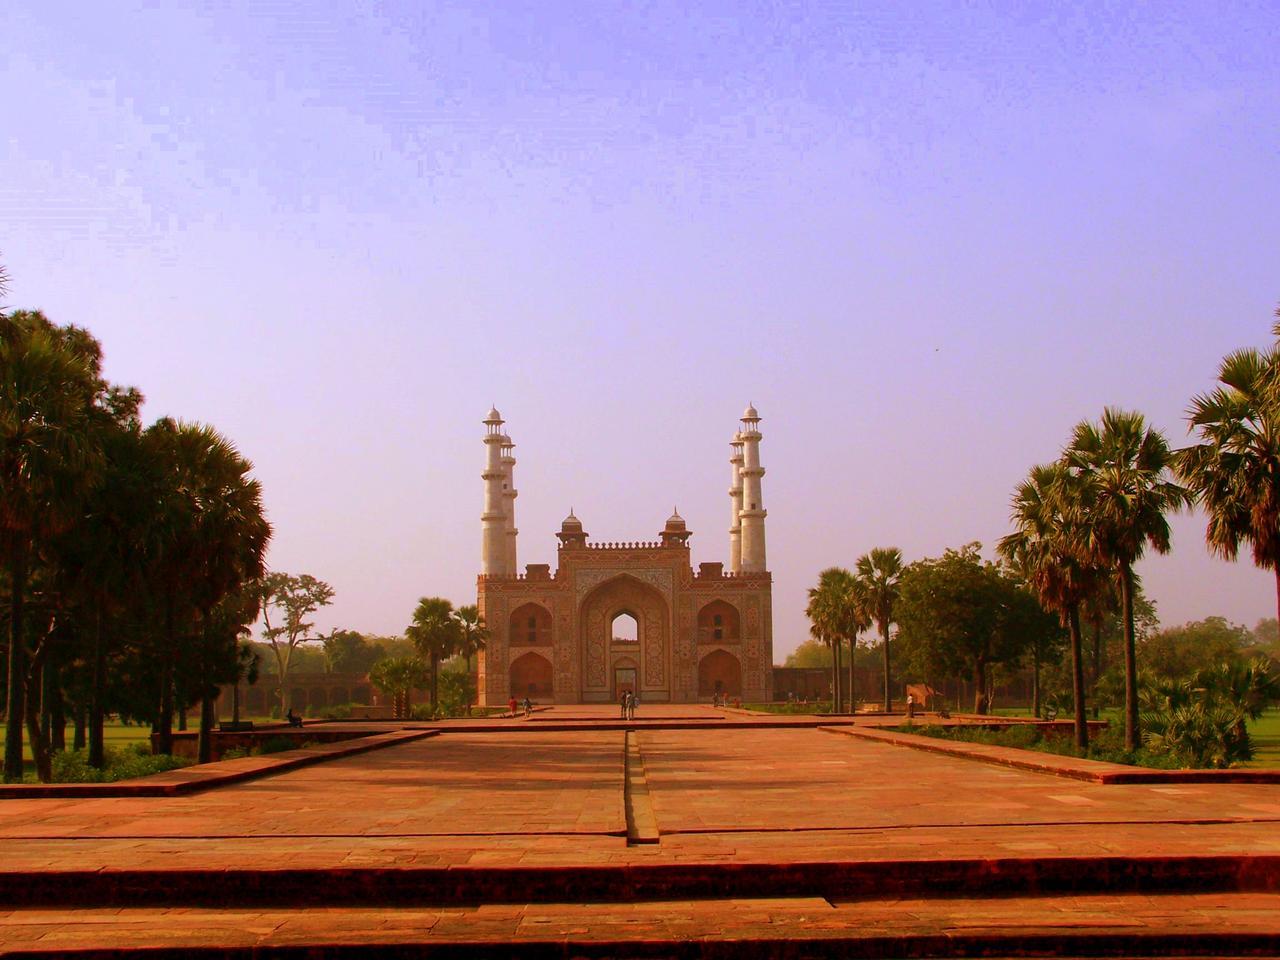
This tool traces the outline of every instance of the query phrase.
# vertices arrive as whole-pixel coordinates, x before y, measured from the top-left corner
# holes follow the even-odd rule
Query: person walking
[[[628,716],[628,711],[629,691],[624,690],[621,695],[619,700],[620,706],[620,718],[625,720]]]
[[[629,693],[628,708],[628,720],[634,720],[635,718],[636,707],[639,700],[638,691],[632,691]]]

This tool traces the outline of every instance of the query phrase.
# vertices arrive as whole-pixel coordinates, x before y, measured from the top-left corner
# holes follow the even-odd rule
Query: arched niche
[[[698,643],[709,645],[726,644],[735,644],[741,641],[741,622],[739,613],[736,607],[726,601],[717,599],[705,605],[698,612]]]
[[[732,654],[723,650],[715,650],[702,657],[698,666],[698,688],[699,696],[708,698],[718,695],[732,697],[740,697],[742,692],[741,669],[738,659]]]
[[[511,696],[520,699],[527,697],[533,700],[549,700],[554,696],[553,683],[553,669],[550,660],[540,654],[529,652],[517,658],[510,666],[510,686]]]
[[[553,644],[553,619],[551,613],[539,603],[529,602],[516,608],[511,614],[509,640],[510,646],[549,646]]]
[[[622,573],[597,586],[585,596],[579,609],[579,623],[582,657],[582,697],[588,701],[604,701],[613,699],[617,678],[615,671],[619,659],[625,657],[634,661],[639,689],[657,700],[667,700],[670,695],[671,643],[670,614],[666,598],[656,587],[629,574]],[[616,618],[623,614],[633,616],[637,623],[637,641],[614,642],[612,630]]]

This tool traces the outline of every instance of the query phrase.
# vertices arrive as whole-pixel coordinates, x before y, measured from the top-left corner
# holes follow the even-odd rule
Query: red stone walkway
[[[319,942],[480,943],[553,941],[674,943],[683,938],[821,938],[825,930],[853,956],[893,929],[925,943],[958,930],[1046,935],[1064,925],[1074,931],[1183,929],[1209,934],[1280,932],[1280,788],[1266,784],[1101,784],[1063,779],[798,727],[724,728],[709,708],[670,709],[684,722],[704,716],[706,728],[664,729],[658,719],[636,732],[630,777],[643,773],[660,843],[627,845],[625,734],[619,730],[552,730],[556,710],[534,719],[496,722],[489,732],[453,732],[186,797],[0,800],[0,948],[27,950],[134,944],[244,947]],[[1092,895],[957,901],[968,885],[986,894],[1070,889]],[[576,723],[617,718],[614,708],[571,708],[563,714]],[[1138,956],[1157,942],[1127,947]],[[937,943],[919,952],[945,955]]]
[[[1273,955],[1280,895],[1202,895],[1033,897],[1013,899],[941,899],[840,902],[817,897],[595,904],[485,904],[461,907],[323,908],[308,910],[95,909],[0,912],[0,933],[6,953],[62,956],[77,950],[95,950],[98,957],[140,949],[169,948],[191,957],[203,951],[239,951],[256,956],[374,956],[394,947],[396,956],[512,957],[840,957],[1026,955],[1161,956]]]

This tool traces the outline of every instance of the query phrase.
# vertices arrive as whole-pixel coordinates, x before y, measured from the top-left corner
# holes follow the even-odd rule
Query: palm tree
[[[453,654],[458,648],[460,633],[459,621],[449,600],[438,597],[425,597],[420,599],[413,616],[413,621],[406,634],[430,666],[430,687],[432,709],[437,706],[439,663]]]
[[[884,711],[890,713],[892,701],[891,697],[889,627],[894,621],[893,609],[899,595],[899,583],[903,567],[901,552],[898,548],[875,548],[857,560],[855,567],[857,577],[861,584],[867,611],[872,619],[878,626],[883,645],[884,683],[883,687]]]
[[[158,748],[161,753],[171,753],[175,673],[181,653],[179,636],[201,636],[199,674],[207,673],[206,648],[213,642],[206,632],[211,612],[223,598],[263,574],[263,556],[272,531],[263,514],[260,486],[248,476],[251,466],[220,433],[204,425],[179,423],[165,417],[144,433],[160,470],[154,537],[155,583],[163,625],[160,658],[160,703],[158,721]],[[202,683],[202,728],[212,728],[212,695],[208,683]]]
[[[88,763],[101,769],[105,758],[104,729],[106,682],[107,635],[109,620],[139,599],[143,591],[146,534],[149,525],[148,466],[137,415],[142,396],[133,391],[121,396],[113,411],[101,411],[95,426],[104,456],[104,469],[86,502],[78,522],[59,539],[55,561],[59,571],[59,588],[66,599],[74,604],[89,634],[88,667]]]
[[[1134,630],[1134,565],[1149,547],[1162,554],[1170,549],[1170,532],[1166,514],[1191,505],[1191,492],[1168,477],[1173,455],[1163,434],[1147,425],[1142,414],[1107,407],[1099,424],[1082,421],[1075,429],[1064,457],[1073,481],[1072,525],[1078,535],[1080,554],[1090,562],[1113,570],[1120,591],[1125,660],[1125,747],[1132,752],[1140,747],[1138,684]]]
[[[848,571],[837,567],[822,570],[817,585],[808,591],[809,601],[806,608],[806,614],[811,623],[810,632],[814,638],[830,647],[832,651],[832,712],[841,713],[843,703],[840,663],[840,638],[838,626],[840,595],[845,577],[849,576]]]
[[[1207,514],[1206,542],[1212,552],[1228,560],[1236,560],[1242,542],[1250,546],[1255,565],[1274,572],[1278,605],[1280,609],[1280,345],[1264,353],[1252,348],[1234,352],[1223,358],[1218,375],[1219,386],[1211,392],[1195,397],[1188,412],[1189,429],[1199,434],[1200,442],[1175,453],[1174,466],[1182,479],[1194,493]],[[1274,331],[1280,337],[1280,323]]]
[[[403,657],[399,658],[385,658],[376,662],[369,671],[370,681],[385,694],[392,697],[394,713],[397,719],[407,716],[409,712],[409,696],[412,689],[420,687],[424,681],[425,665],[417,657]]]
[[[1045,610],[1058,614],[1069,635],[1071,652],[1075,744],[1082,752],[1088,745],[1080,616],[1081,604],[1097,591],[1103,576],[1102,570],[1082,559],[1078,552],[1080,536],[1072,526],[1073,483],[1075,479],[1063,460],[1051,464],[1034,467],[1029,476],[1015,491],[1011,518],[1015,530],[999,542],[998,551],[1017,571],[1034,592]]]
[[[486,645],[489,633],[477,605],[465,605],[457,609],[456,616],[459,627],[458,651],[464,658],[466,668],[465,675],[468,684],[467,697],[467,716],[471,714],[472,691],[470,687],[471,681],[471,659]]]
[[[0,315],[0,554],[10,586],[8,673],[4,775],[6,782],[23,778],[22,722],[29,714],[26,692],[30,669],[27,659],[26,593],[39,550],[74,521],[100,464],[100,452],[92,442],[90,413],[101,386],[96,364],[100,356],[89,350],[82,330],[56,328],[39,313],[16,311]]]

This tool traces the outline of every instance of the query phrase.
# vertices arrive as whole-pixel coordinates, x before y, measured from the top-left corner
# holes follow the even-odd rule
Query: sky
[[[597,540],[653,539],[675,505],[692,528],[693,562],[728,559],[729,440],[748,401],[759,407],[777,661],[806,637],[805,593],[821,569],[894,544],[909,561],[1007,533],[1010,493],[1032,465],[1056,457],[1074,424],[1113,405],[1141,411],[1177,445],[1187,442],[1184,411],[1231,349],[1266,345],[1280,293],[1280,61],[1276,4],[1061,4],[388,2],[81,2],[12,0],[0,7],[0,258],[13,278],[8,304],[88,327],[105,344],[107,376],[143,389],[147,414],[212,423],[254,462],[274,529],[270,566],[327,580],[337,594],[316,625],[397,634],[422,594],[473,603],[479,566],[483,416],[496,403],[515,443],[521,562],[555,563],[555,531],[571,506]],[[1208,555],[1200,515],[1175,519],[1173,552],[1138,567],[1166,625],[1217,614],[1250,625],[1276,610],[1270,575]]]

